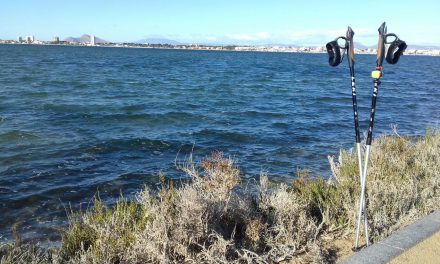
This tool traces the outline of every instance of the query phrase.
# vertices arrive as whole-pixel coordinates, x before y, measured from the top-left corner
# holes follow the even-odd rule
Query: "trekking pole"
[[[354,60],[354,45],[353,41],[354,31],[349,26],[347,31],[348,51],[348,58],[351,77],[352,99],[354,119],[355,133],[356,145],[358,162],[359,176],[361,184],[362,182],[362,162],[361,147],[361,143],[359,127],[359,122],[357,104],[356,87],[355,83]],[[368,226],[366,208],[365,200],[362,205],[362,209],[364,217],[364,223],[366,243],[368,247],[369,240],[368,231]],[[359,233],[360,228],[358,226],[356,236],[357,240],[356,241],[356,248],[357,248]]]
[[[400,40],[395,34],[387,34],[387,29],[384,21],[378,30],[379,36],[377,50],[376,69],[371,75],[374,80],[374,85],[372,97],[372,101],[370,115],[368,133],[367,131],[365,162],[363,168],[363,172],[361,182],[361,192],[359,206],[359,212],[357,226],[355,247],[358,248],[359,232],[363,210],[364,218],[366,218],[366,209],[364,212],[365,204],[365,195],[367,172],[369,158],[373,134],[373,130],[376,107],[376,103],[378,94],[378,90],[380,83],[380,79],[383,75],[382,66],[385,56],[388,63],[393,64],[397,63],[398,60],[405,50],[407,46],[405,42]],[[387,42],[387,37],[391,37],[395,37],[395,40],[391,42]],[[391,44],[386,51],[385,44]],[[366,243],[368,247],[368,237]]]
[[[356,86],[355,80],[354,59],[354,45],[353,41],[354,31],[349,26],[345,37],[340,37],[329,43],[326,45],[327,51],[329,55],[329,64],[332,66],[336,66],[340,63],[334,63],[339,61],[337,60],[338,56],[340,61],[342,61],[343,56],[340,55],[340,48],[337,42],[339,38],[343,38],[346,41],[344,49],[348,50],[347,54],[351,78],[351,88],[352,94],[353,114],[354,118],[355,138],[357,152],[359,175],[360,182],[362,182],[362,162],[359,126],[359,122],[357,105]],[[368,231],[367,218],[364,212],[364,218],[365,234],[368,245]],[[366,212],[366,207],[364,202],[363,207],[363,211]],[[356,237],[360,236],[359,235],[358,227]]]

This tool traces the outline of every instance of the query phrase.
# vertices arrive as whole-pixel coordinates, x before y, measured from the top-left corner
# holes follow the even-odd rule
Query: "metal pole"
[[[367,214],[366,203],[364,199],[361,204],[362,204],[362,208],[361,206],[359,212],[359,216],[360,218],[363,213],[364,219],[364,229],[366,241],[366,244],[368,247],[369,243],[368,227]],[[364,179],[363,175],[364,175],[362,167],[361,145],[360,143],[356,143],[357,149],[358,163],[360,180],[361,184],[361,189],[363,189]],[[360,227],[361,223],[359,220],[358,223],[356,231],[356,237],[355,248],[358,248],[359,243],[359,239]]]
[[[364,215],[364,219],[368,218],[367,217],[367,213],[366,210],[362,210],[365,208],[365,191],[367,170],[368,162],[370,151],[370,145],[366,145],[366,150],[365,161],[363,175],[361,182],[361,192],[359,206],[359,212],[357,225],[356,238],[355,247],[358,248],[359,244],[359,232],[361,223],[362,215],[362,211]],[[367,231],[366,233],[366,243],[368,247],[368,240]],[[365,225],[366,231],[367,229],[367,225]]]
[[[367,177],[367,168],[369,159],[370,151],[372,140],[372,136],[374,124],[375,113],[378,91],[378,89],[380,82],[378,78],[374,80],[374,86],[372,99],[372,103],[370,115],[369,125],[366,143],[366,149],[365,162],[362,175],[361,184],[361,193],[359,205],[359,212],[357,228],[356,237],[356,241],[355,246],[357,249],[358,245],[359,239],[359,232],[362,214],[362,210],[365,206],[366,201],[365,200],[366,179]],[[366,209],[363,213],[366,219]],[[367,243],[366,241],[368,247],[368,238],[366,237]]]
[[[359,213],[357,225],[355,247],[358,248],[359,242],[359,233],[362,215],[363,212],[365,220],[367,217],[367,213],[365,209],[365,202],[366,204],[365,194],[368,162],[369,160],[370,150],[372,141],[372,137],[377,98],[379,85],[380,85],[380,80],[379,80],[382,76],[382,66],[384,58],[385,52],[385,40],[387,31],[385,22],[381,24],[378,30],[379,34],[379,38],[377,48],[376,71],[373,71],[372,76],[374,79],[374,86],[372,98],[372,102],[370,116],[369,125],[366,143],[366,147],[365,164],[364,164],[361,182],[361,192],[359,206]],[[366,225],[366,244],[368,247],[369,241],[367,233],[368,229]]]
[[[350,71],[351,79],[352,97],[353,111],[355,134],[357,152],[359,172],[359,176],[361,184],[362,189],[362,181],[363,177],[362,168],[362,162],[361,147],[360,143],[361,141],[360,137],[359,124],[358,112],[357,103],[356,89],[355,74],[354,66],[355,62],[354,57],[354,45],[353,41],[354,33],[350,26],[347,31],[346,36],[348,47],[348,59]],[[359,212],[360,217],[364,211],[364,218],[365,234],[368,245],[368,226],[366,214],[366,206],[365,201],[362,204],[361,210]],[[356,235],[356,248],[358,245],[359,233],[360,227],[360,223],[357,228]]]
[[[355,128],[356,140],[356,144],[358,160],[359,174],[361,185],[361,189],[362,187],[363,172],[362,167],[362,159],[361,150],[360,137],[358,117],[357,103],[356,92],[355,80],[354,73],[354,69],[350,68],[351,69],[352,89],[352,94],[353,108]],[[364,221],[365,233],[367,244],[368,247],[368,226],[366,210],[366,205],[365,200],[362,206],[362,211],[360,211],[360,214],[364,213]],[[356,241],[360,240],[359,239],[359,234],[360,226],[358,225],[356,233]],[[358,247],[358,242],[356,242],[356,246],[354,247]]]

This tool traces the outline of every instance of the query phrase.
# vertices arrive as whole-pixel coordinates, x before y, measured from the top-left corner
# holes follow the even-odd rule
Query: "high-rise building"
[[[21,43],[23,42],[23,39],[20,35],[17,39],[18,42]]]
[[[51,41],[55,44],[59,44],[60,41],[58,36],[54,36],[56,37],[53,37],[53,41]]]
[[[94,46],[95,44],[95,36],[94,35],[90,35],[90,45]]]
[[[33,35],[31,36],[27,36],[26,38],[26,42],[29,43],[33,43],[35,39]]]

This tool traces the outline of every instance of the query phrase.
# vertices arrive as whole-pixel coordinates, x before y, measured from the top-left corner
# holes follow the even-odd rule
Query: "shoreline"
[[[306,49],[323,49],[321,50],[310,50],[312,51],[304,50],[281,50],[271,49],[271,47],[265,47],[258,50],[259,46],[232,46],[240,49],[235,49],[223,48],[226,47],[231,47],[229,46],[201,46],[197,45],[190,48],[191,45],[184,45],[188,48],[172,47],[160,47],[150,46],[128,45],[121,45],[117,44],[113,45],[102,45],[72,44],[30,43],[0,43],[0,45],[7,45],[44,46],[55,46],[78,47],[112,48],[142,49],[176,50],[205,51],[212,51],[235,52],[250,52],[273,53],[289,53],[312,54],[327,54],[324,47],[316,48],[318,47],[299,47]],[[405,51],[402,55],[409,56],[413,56],[440,57],[440,50],[416,50],[410,49],[411,52]],[[361,49],[355,49],[357,55],[375,55],[376,51],[374,49],[370,51],[364,51]],[[417,51],[423,52],[418,54]],[[243,49],[241,48],[246,47]]]
[[[17,258],[55,263],[61,262],[74,263],[81,261],[97,263],[137,263],[141,262],[180,263],[186,260],[206,263],[247,261],[276,263],[287,260],[302,263],[333,263],[354,254],[351,250],[353,245],[356,209],[358,204],[359,186],[356,157],[352,150],[342,150],[336,163],[334,157],[329,159],[333,174],[332,180],[313,179],[305,172],[299,172],[297,180],[289,184],[271,182],[265,174],[261,175],[256,187],[257,196],[248,194],[249,189],[240,187],[240,171],[231,158],[226,157],[221,153],[216,153],[196,164],[191,161],[179,165],[179,169],[186,173],[192,180],[177,187],[164,177],[160,177],[160,188],[155,192],[147,188],[137,194],[135,199],[120,198],[114,206],[107,206],[96,196],[92,207],[86,211],[69,214],[70,226],[62,232],[62,240],[59,247],[44,249],[34,245],[22,244],[18,233],[14,244],[0,245],[0,257],[13,262]],[[373,245],[405,226],[440,208],[440,181],[437,170],[440,160],[440,130],[429,130],[424,137],[414,138],[397,135],[383,136],[374,141],[367,190],[370,234]]]

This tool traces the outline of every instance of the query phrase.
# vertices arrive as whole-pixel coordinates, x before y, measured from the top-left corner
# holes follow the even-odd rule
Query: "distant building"
[[[94,46],[95,44],[95,36],[94,35],[90,35],[90,45]]]
[[[53,41],[51,41],[55,44],[59,44],[60,42],[59,38],[60,37],[56,36],[54,38],[53,36]]]
[[[35,39],[33,35],[31,36],[27,36],[26,39],[27,44],[28,43],[32,43],[36,40]]]
[[[17,39],[18,42],[21,43],[23,42],[23,39],[20,35]]]

